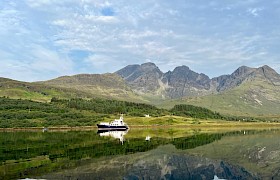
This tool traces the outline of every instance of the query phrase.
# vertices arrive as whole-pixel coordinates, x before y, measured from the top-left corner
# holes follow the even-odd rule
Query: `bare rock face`
[[[244,66],[242,66],[240,67],[230,75],[223,75],[216,78],[213,78],[212,80],[216,85],[216,90],[219,92],[234,88],[234,87],[239,86],[242,82],[246,80],[254,70],[255,69]]]
[[[157,95],[167,96],[169,98],[178,98],[186,96],[197,96],[208,91],[209,91],[211,81],[207,75],[203,74],[199,74],[189,69],[189,67],[185,66],[176,67],[173,71],[169,71],[163,74],[156,65],[152,63],[146,63],[141,65],[129,65],[115,73],[119,75],[125,79],[125,80],[130,86],[133,90],[139,93],[149,93]]]
[[[163,74],[157,66],[153,63],[144,63],[146,64],[138,65],[130,65],[116,72],[116,74],[117,74],[124,78],[127,83],[136,91],[140,93],[149,93],[154,92],[161,87],[158,80],[162,77]]]
[[[280,86],[280,76],[275,70],[270,67],[266,65],[258,68],[251,68],[244,66],[242,66],[235,71],[230,75],[223,75],[212,79],[213,83],[216,84],[216,88],[217,92],[219,92],[232,89],[238,86],[247,81],[252,81],[257,79],[260,80],[267,81],[274,85],[275,86]]]
[[[207,95],[221,92],[229,90],[239,86],[244,83],[261,79],[270,83],[275,86],[280,86],[280,75],[274,70],[268,66],[264,66],[259,68],[252,68],[244,66],[241,66],[230,75],[224,75],[211,79],[206,75],[202,73],[197,73],[193,71],[187,66],[182,66],[176,67],[173,71],[169,71],[164,73],[153,63],[146,63],[141,65],[130,65],[116,72],[116,74],[120,75],[132,89],[138,93],[142,94],[149,93],[153,95],[160,95],[163,97],[171,98],[172,99],[186,97],[193,97]]]
[[[199,74],[189,69],[189,67],[185,66],[179,66],[181,67],[176,67],[172,72],[168,72],[164,74],[163,79],[162,79],[164,83],[168,83],[169,88],[167,89],[167,93],[169,97],[173,98],[177,98],[187,96],[196,96],[202,91],[209,91],[210,89],[210,81],[209,77],[204,74]]]
[[[280,86],[280,76],[275,70],[270,67],[266,65],[264,66],[263,66],[259,68],[257,68],[255,73],[259,75],[260,77],[261,75],[264,79],[268,81],[275,86]]]

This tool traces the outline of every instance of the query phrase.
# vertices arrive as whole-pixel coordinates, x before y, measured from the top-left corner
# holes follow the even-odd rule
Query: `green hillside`
[[[224,114],[236,115],[241,116],[251,116],[280,117],[280,94],[279,87],[274,85],[269,82],[264,80],[258,79],[258,81],[253,81],[244,83],[237,87],[231,90],[222,92],[222,93],[199,97],[185,98],[178,100],[174,100],[166,101],[158,106],[166,108],[171,108],[177,104],[189,104],[208,108],[214,111]]]
[[[50,101],[52,97],[68,98],[75,97],[91,97],[92,95],[85,93],[80,92],[78,91],[65,88],[58,88],[38,83],[32,83],[17,81],[9,79],[4,78],[0,78],[0,97],[7,97],[17,99],[28,99],[37,101],[42,102],[48,102]]]
[[[0,97],[7,97],[17,99],[27,99],[42,102],[49,102],[53,97],[65,99],[76,98],[98,98],[113,99],[130,101],[135,102],[148,102],[143,98],[133,93],[117,75],[111,74],[105,74],[103,75],[85,75],[67,76],[58,78],[53,80],[42,82],[33,82],[33,83],[17,81],[5,78],[0,78]]]
[[[65,76],[57,78],[52,80],[41,82],[42,84],[58,88],[65,88],[91,95],[92,97],[107,98],[113,99],[130,101],[137,102],[148,102],[140,96],[135,94],[126,84],[122,78],[116,74],[106,73],[108,74],[82,74],[71,76]]]

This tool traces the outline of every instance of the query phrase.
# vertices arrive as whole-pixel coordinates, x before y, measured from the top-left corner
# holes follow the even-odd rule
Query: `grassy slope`
[[[166,108],[171,108],[177,104],[190,104],[198,106],[205,107],[218,112],[225,114],[235,115],[256,116],[263,116],[280,117],[280,91],[278,86],[274,86],[270,83],[262,80],[258,80],[242,84],[236,88],[219,94],[215,94],[201,97],[187,98],[179,100],[174,100],[166,101],[158,106]]]
[[[122,78],[115,74],[111,74],[107,73],[108,74],[83,74],[71,76],[66,76],[51,80],[43,82],[40,82],[46,85],[62,88],[72,89],[73,90],[86,93],[97,97],[103,98],[107,98],[119,100],[123,100],[135,102],[147,102],[146,100],[132,92],[127,86]]]
[[[10,79],[0,78],[0,96],[2,97],[4,96],[16,99],[29,99],[41,102],[49,102],[52,97],[68,98],[71,97],[85,97],[89,95],[85,94],[82,94],[82,93],[67,89],[63,88],[57,88],[37,83],[31,83],[12,80]]]
[[[130,91],[120,79],[113,75],[108,74],[97,77],[90,78],[90,82],[78,82],[77,79],[69,77],[62,77],[51,81],[31,83],[18,81],[13,80],[4,78],[0,78],[0,97],[6,96],[7,97],[17,99],[28,99],[41,102],[49,102],[52,97],[56,97],[65,99],[72,98],[98,98],[113,99],[130,101],[137,102],[146,102],[148,101]]]

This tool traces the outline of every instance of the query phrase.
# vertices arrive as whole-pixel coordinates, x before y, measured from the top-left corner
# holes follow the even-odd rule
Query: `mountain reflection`
[[[123,179],[127,180],[146,179],[181,179],[189,179],[200,180],[204,179],[208,180],[213,179],[260,179],[260,178],[252,174],[242,167],[237,165],[233,165],[227,162],[218,160],[214,160],[202,157],[189,155],[179,152],[171,145],[166,145],[144,153],[138,153],[125,156],[106,158],[100,161],[87,164],[72,170],[67,170],[59,173],[43,176],[43,178],[54,179]]]
[[[86,131],[52,132],[45,133],[41,132],[0,132],[0,159],[1,163],[0,168],[0,179],[36,178],[55,179],[90,179],[206,179],[212,179],[216,178],[225,179],[258,179],[260,175],[266,178],[277,177],[277,170],[280,166],[280,159],[279,142],[277,138],[280,134],[279,130],[265,131],[239,131],[212,133],[202,133],[199,131],[193,131],[187,130],[179,131],[167,129],[162,129],[150,130],[146,132],[134,129],[127,131]]]
[[[153,162],[148,161],[143,158],[141,163],[137,163],[130,169],[128,171],[124,178],[128,180],[133,179],[192,179],[196,180],[209,179],[219,178],[226,179],[259,179],[258,177],[251,174],[244,168],[239,166],[233,165],[223,161],[217,161],[206,158],[201,157],[184,155],[174,154],[164,154],[166,155],[159,156],[158,159]]]

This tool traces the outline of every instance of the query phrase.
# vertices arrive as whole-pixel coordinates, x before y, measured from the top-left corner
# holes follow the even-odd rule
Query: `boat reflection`
[[[150,135],[146,136],[145,140],[148,141],[150,141],[151,137],[149,136]]]
[[[98,130],[98,132],[96,132],[100,135],[98,136],[106,136],[111,137],[116,139],[120,139],[119,140],[123,145],[123,143],[125,140],[124,136],[128,133],[129,129],[125,129],[127,130]]]

